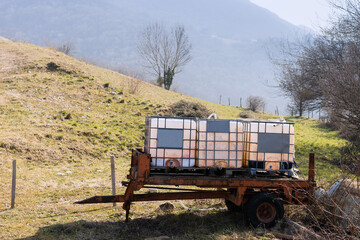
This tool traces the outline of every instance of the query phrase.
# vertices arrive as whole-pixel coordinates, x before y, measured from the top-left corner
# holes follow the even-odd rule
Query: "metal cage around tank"
[[[195,167],[197,135],[197,120],[193,118],[151,117],[146,118],[145,135],[145,152],[151,155],[152,159],[151,164],[151,168],[164,168],[168,167],[185,168],[191,168]]]
[[[244,137],[243,160],[244,167],[251,168],[257,170],[286,171],[292,168],[294,162],[295,146],[294,123],[263,121],[243,121],[244,127]]]
[[[208,119],[207,119],[198,119],[198,142],[196,167],[235,168],[241,168],[243,164],[243,125],[241,121],[237,120]]]

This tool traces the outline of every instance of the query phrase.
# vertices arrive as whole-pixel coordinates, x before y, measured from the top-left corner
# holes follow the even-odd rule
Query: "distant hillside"
[[[75,56],[79,58],[91,58],[104,65],[116,66],[121,65],[137,69],[141,68],[136,51],[136,43],[142,29],[149,23],[158,21],[168,26],[179,23],[184,25],[188,33],[193,46],[193,60],[185,67],[184,72],[177,76],[175,80],[175,86],[180,92],[213,102],[219,102],[219,96],[222,95],[223,103],[227,104],[229,97],[232,105],[240,105],[240,96],[243,100],[250,95],[256,95],[263,96],[267,102],[267,111],[273,112],[278,105],[284,115],[287,103],[272,86],[277,84],[274,79],[273,68],[268,58],[267,51],[273,51],[279,39],[292,38],[294,34],[302,30],[285,21],[267,10],[257,6],[248,0],[227,0],[223,1],[211,0],[183,1],[169,0],[101,1],[68,1],[52,2],[41,0],[28,1],[24,0],[13,1],[5,0],[0,3],[0,34],[12,36],[19,40],[23,40],[40,45],[60,43],[64,41],[72,41],[76,48]]]

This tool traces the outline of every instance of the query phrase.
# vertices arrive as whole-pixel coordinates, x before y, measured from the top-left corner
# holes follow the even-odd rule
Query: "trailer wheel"
[[[227,208],[230,212],[238,212],[242,211],[242,207],[240,206],[238,206],[229,200],[225,200],[225,204]]]
[[[282,203],[276,195],[272,193],[265,192],[261,192],[254,195],[250,198],[245,206],[245,210],[246,218],[252,226],[256,227],[260,226],[264,226],[268,228],[273,227],[277,221],[283,218],[284,214],[284,208]]]

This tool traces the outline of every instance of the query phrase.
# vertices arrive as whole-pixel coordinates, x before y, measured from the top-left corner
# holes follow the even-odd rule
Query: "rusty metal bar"
[[[285,185],[290,187],[303,188],[308,188],[312,186],[308,181],[300,180],[272,180],[266,179],[268,180],[252,179],[232,179],[226,178],[228,179],[202,178],[192,178],[188,177],[184,178],[169,177],[163,176],[165,177],[159,177],[154,178],[150,177],[146,180],[146,184],[159,185],[194,185],[199,187],[214,188],[234,188],[238,187],[259,188],[278,188]]]
[[[135,181],[136,180],[130,180],[129,184],[128,184],[127,188],[123,197],[125,199],[121,199],[119,195],[119,200],[122,200],[123,203],[124,201],[123,208],[126,212],[126,220],[124,221],[128,222],[129,218],[129,215],[131,202],[133,195],[134,189],[136,188]]]
[[[165,193],[158,193],[140,194],[136,194],[132,195],[131,202],[148,201],[171,200],[175,200],[198,199],[208,199],[223,198],[227,198],[231,194],[227,191],[200,191],[198,192],[187,192]],[[74,203],[78,204],[104,203],[122,202],[126,202],[124,195],[105,195],[103,196],[96,196],[80,201]]]
[[[148,188],[146,189],[152,188],[165,190],[169,190],[184,191],[198,191],[196,192],[203,191],[209,191],[207,190],[198,189],[184,188],[180,188],[176,187],[178,188],[172,187],[161,187],[158,185],[153,186],[143,185],[142,188]],[[122,184],[124,186],[128,186],[129,182],[123,181]]]
[[[227,197],[230,193],[226,191],[201,191],[197,192],[185,192],[167,193],[145,194],[141,194],[133,195],[133,200],[131,201],[149,201],[168,200],[173,200],[200,199],[208,199],[223,198],[227,198]]]
[[[314,153],[309,153],[309,171],[308,178],[309,182],[314,182],[315,180],[314,175],[315,177],[315,170],[314,172],[315,166],[315,162]]]
[[[80,201],[74,202],[77,204],[83,204],[100,203],[109,203],[120,202],[124,202],[124,195],[104,195],[102,196],[94,196]]]

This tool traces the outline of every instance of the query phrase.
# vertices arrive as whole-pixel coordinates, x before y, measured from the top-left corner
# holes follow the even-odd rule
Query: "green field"
[[[242,215],[233,215],[222,209],[225,205],[219,200],[183,201],[188,205],[197,208],[215,207],[220,209],[209,212],[190,213],[180,207],[180,203],[174,202],[176,208],[171,213],[165,213],[158,210],[159,203],[137,203],[132,206],[131,217],[132,221],[128,224],[123,222],[124,214],[120,204],[114,208],[111,204],[79,206],[72,202],[98,194],[111,194],[110,163],[110,154],[115,156],[118,193],[124,192],[124,188],[119,185],[126,177],[130,162],[130,149],[143,146],[145,116],[162,114],[172,104],[180,100],[184,100],[202,103],[221,118],[237,119],[244,109],[216,104],[168,91],[150,84],[80,61],[49,48],[44,48],[22,43],[0,43],[0,222],[0,239],[141,239],[165,235],[177,239],[239,239],[248,238],[273,239],[272,231],[261,229],[254,230],[246,226]],[[324,128],[319,128],[317,120],[302,118],[285,118],[291,122],[295,122],[296,142],[296,160],[302,173],[306,175],[308,152],[316,153],[316,178],[321,185],[328,186],[343,174],[334,163],[339,157],[339,148],[345,145],[346,141],[339,138],[337,132]],[[17,185],[16,208],[10,210],[11,168],[12,160],[17,160]],[[258,113],[253,116],[260,118],[277,118],[273,115]]]

